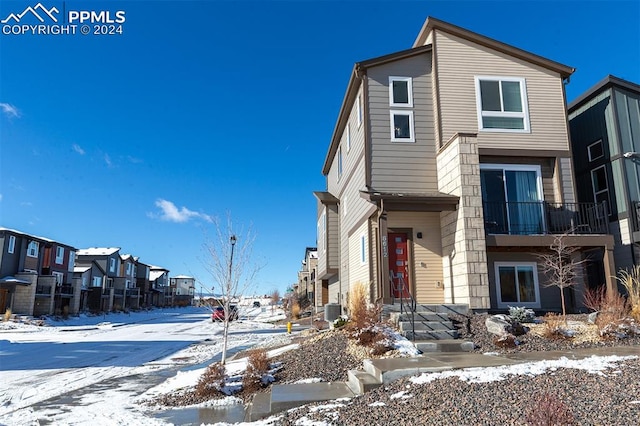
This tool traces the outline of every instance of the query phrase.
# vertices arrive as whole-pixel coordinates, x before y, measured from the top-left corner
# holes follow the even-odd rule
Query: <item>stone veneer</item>
[[[489,309],[490,303],[486,248],[477,139],[475,134],[459,134],[454,135],[440,150],[437,156],[438,184],[440,192],[458,196],[460,201],[456,211],[441,213],[444,291],[445,303],[467,303],[471,309]]]

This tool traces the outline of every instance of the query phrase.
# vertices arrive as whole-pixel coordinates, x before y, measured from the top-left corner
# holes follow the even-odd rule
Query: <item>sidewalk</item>
[[[481,368],[511,365],[547,360],[557,360],[563,358],[579,360],[593,356],[640,356],[640,346],[625,346],[621,347],[579,349],[563,351],[537,352],[528,352],[508,354],[451,352],[427,353],[417,357],[364,360],[364,371],[349,371],[349,382],[316,383],[284,385],[272,385],[270,392],[257,394],[247,410],[245,420],[254,421],[291,408],[314,402],[353,397],[374,388],[403,377],[425,373],[468,368]]]

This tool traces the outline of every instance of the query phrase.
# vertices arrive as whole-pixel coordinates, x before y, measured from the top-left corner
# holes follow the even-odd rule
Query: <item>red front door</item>
[[[409,298],[409,293],[410,285],[408,273],[408,262],[409,260],[407,247],[408,247],[406,233],[388,233],[389,249],[389,268],[392,285],[391,291],[394,298]]]

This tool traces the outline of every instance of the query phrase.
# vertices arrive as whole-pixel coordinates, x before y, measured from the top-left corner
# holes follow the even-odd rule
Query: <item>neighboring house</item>
[[[618,268],[630,268],[640,263],[640,251],[637,244],[640,240],[640,85],[609,75],[579,97],[568,106],[569,121],[578,200],[588,202],[605,202],[607,206],[607,220],[615,240],[615,263]],[[597,269],[595,264],[591,274],[603,279],[604,272]]]
[[[150,273],[150,266],[142,262],[137,258],[135,260],[136,262],[135,267],[136,275],[135,277],[137,286],[140,290],[140,302],[141,306],[153,306],[153,295],[154,293],[151,288]]]
[[[172,306],[173,298],[174,295],[170,286],[169,275],[169,270],[159,266],[149,265],[149,271],[150,289],[152,293],[151,298],[151,304],[154,306]]]
[[[174,295],[172,306],[188,306],[192,305],[195,292],[195,278],[184,275],[178,275],[170,278],[170,286]]]
[[[83,295],[80,306],[80,311],[84,311],[88,310],[96,312],[104,312],[109,310],[109,297],[102,297],[106,294],[103,290],[107,275],[99,263],[95,261],[86,262],[78,264],[74,267],[73,276],[74,283],[79,282]]]
[[[428,18],[411,49],[356,63],[352,71],[322,171],[326,179],[326,190],[317,192],[318,270],[316,279],[328,287],[328,302],[346,306],[350,289],[359,282],[369,289],[370,300],[389,304],[412,295],[421,304],[463,303],[476,310],[501,310],[513,305],[545,310],[560,310],[559,289],[547,286],[538,255],[547,251],[555,236],[568,232],[565,242],[583,252],[600,249],[609,289],[614,285],[613,237],[607,233],[607,224],[602,218],[603,204],[576,202],[569,142],[564,86],[575,69],[433,18]],[[578,309],[581,302],[579,292],[569,292],[569,309]]]
[[[119,277],[114,281],[115,293],[115,303],[123,309],[135,309],[139,308],[140,298],[140,288],[137,287],[136,270],[137,258],[136,258],[130,254],[123,254],[121,257]]]
[[[8,309],[17,314],[28,315],[73,314],[78,312],[81,301],[81,286],[73,284],[73,274],[76,258],[76,249],[72,246],[49,239],[6,228],[0,228],[0,239],[2,251],[0,253],[0,312],[4,312]]]
[[[322,306],[322,287],[318,288],[316,284],[317,263],[318,259],[316,247],[307,247],[305,250],[305,256],[301,263],[301,268],[298,272],[298,281],[297,286],[294,286],[299,297],[304,297],[314,306]],[[328,293],[326,290],[325,294],[328,298]]]
[[[121,261],[120,248],[89,248],[77,250],[77,257],[76,264],[80,267],[91,267],[91,276],[89,280],[88,297],[87,305],[89,310],[98,312],[102,312],[122,309],[121,302],[122,298],[116,299],[115,282],[123,283],[120,274],[120,267]],[[99,267],[95,268],[94,263]]]

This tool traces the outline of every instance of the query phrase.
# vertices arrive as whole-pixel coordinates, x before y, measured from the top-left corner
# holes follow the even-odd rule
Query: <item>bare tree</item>
[[[550,253],[539,254],[538,256],[542,264],[541,266],[548,278],[547,283],[543,284],[546,287],[558,287],[560,290],[563,319],[566,325],[566,307],[564,293],[564,289],[577,285],[582,274],[583,265],[588,259],[577,260],[575,255],[579,252],[580,248],[575,246],[571,246],[567,244],[568,233],[558,235],[554,236],[554,240],[550,247]]]
[[[271,294],[270,297],[270,302],[272,306],[272,313],[274,312],[275,308],[280,300],[280,294],[278,290],[276,289],[274,289]]]
[[[225,313],[223,323],[223,346],[221,363],[225,365],[228,342],[229,323],[232,319],[231,304],[232,299],[242,296],[254,285],[254,279],[261,267],[253,256],[252,252],[255,236],[250,229],[246,232],[234,231],[233,224],[229,214],[225,225],[221,225],[217,218],[213,218],[213,226],[215,234],[212,240],[208,240],[203,244],[207,256],[203,263],[212,280],[212,289],[214,293],[218,292],[221,296]]]

